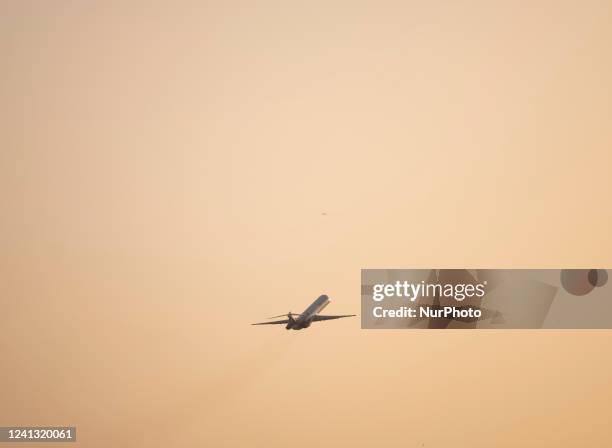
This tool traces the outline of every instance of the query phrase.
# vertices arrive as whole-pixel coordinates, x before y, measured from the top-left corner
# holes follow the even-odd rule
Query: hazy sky
[[[269,315],[300,311],[321,293],[331,297],[328,313],[360,313],[360,268],[531,268],[612,267],[611,155],[612,141],[612,3],[592,1],[253,2],[174,2],[128,5],[124,2],[4,1],[0,4],[0,142],[0,354],[0,425],[76,425],[81,447],[276,447],[287,446],[482,447],[603,446],[610,443],[612,333],[604,331],[365,331],[357,318],[315,324],[304,332],[248,325]]]

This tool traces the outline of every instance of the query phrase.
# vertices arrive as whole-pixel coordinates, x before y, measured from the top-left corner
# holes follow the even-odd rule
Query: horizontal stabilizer
[[[287,313],[275,316],[269,317],[266,319],[272,319],[282,317],[296,316],[300,316],[302,314],[298,313],[294,313],[291,312]]]

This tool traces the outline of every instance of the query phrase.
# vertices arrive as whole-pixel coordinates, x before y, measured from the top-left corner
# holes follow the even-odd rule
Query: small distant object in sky
[[[254,325],[286,324],[286,329],[300,330],[304,328],[308,328],[311,324],[313,322],[329,320],[355,316],[356,315],[319,315],[319,312],[328,305],[330,301],[327,295],[321,295],[303,312],[300,314],[295,314],[290,312],[285,315],[275,316],[270,318],[287,317],[287,319],[277,321],[256,323],[251,325]]]
[[[327,216],[327,213],[326,212],[322,212],[321,215],[326,216]]]

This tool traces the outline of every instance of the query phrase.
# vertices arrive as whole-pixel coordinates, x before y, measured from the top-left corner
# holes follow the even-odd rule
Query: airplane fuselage
[[[308,307],[296,318],[289,316],[289,321],[285,328],[288,330],[292,329],[295,330],[300,330],[304,328],[308,328],[311,324],[314,316],[319,313],[328,305],[330,301],[328,295],[321,295]]]

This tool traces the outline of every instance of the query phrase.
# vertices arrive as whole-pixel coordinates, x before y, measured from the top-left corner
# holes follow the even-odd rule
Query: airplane
[[[287,316],[287,319],[269,322],[254,323],[254,325],[286,324],[286,329],[300,330],[309,327],[312,322],[336,319],[355,316],[355,315],[318,315],[330,302],[328,295],[321,295],[305,310],[301,313],[297,314],[290,312],[286,314],[271,317],[270,319]],[[297,315],[297,319],[293,317]]]

